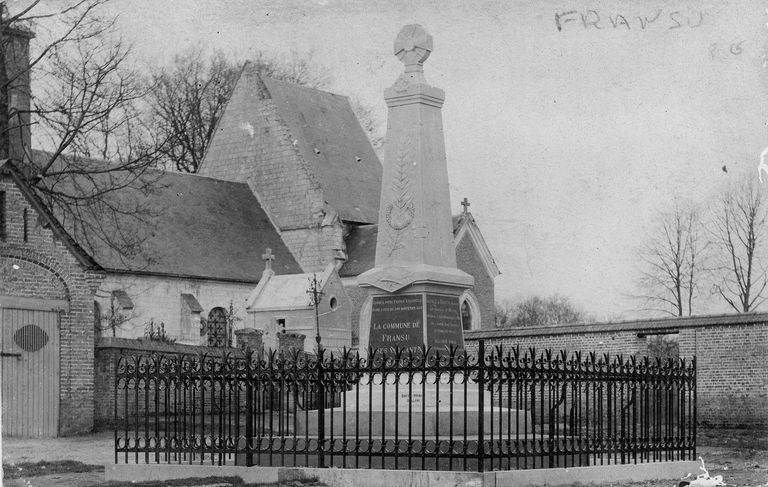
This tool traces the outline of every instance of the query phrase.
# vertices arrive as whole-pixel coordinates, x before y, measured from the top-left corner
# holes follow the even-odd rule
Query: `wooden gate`
[[[0,312],[0,353],[2,384],[2,436],[49,437],[57,436],[59,417],[59,313],[55,311],[1,307]]]

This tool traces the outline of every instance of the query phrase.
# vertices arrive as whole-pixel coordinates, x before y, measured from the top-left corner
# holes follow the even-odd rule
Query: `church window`
[[[229,346],[228,339],[227,319],[225,310],[220,307],[215,307],[209,313],[207,322],[208,328],[208,346],[215,347],[225,347]]]
[[[473,330],[481,329],[481,316],[479,303],[476,296],[469,290],[467,290],[460,296],[460,310],[463,329],[466,331]]]
[[[24,242],[28,242],[28,209],[25,208],[23,211],[23,240]]]
[[[329,303],[331,310],[336,311],[338,308],[338,302],[336,297],[334,296],[332,296],[329,301]]]
[[[468,302],[466,300],[461,303],[461,317],[464,330],[471,330],[472,321],[471,310]]]

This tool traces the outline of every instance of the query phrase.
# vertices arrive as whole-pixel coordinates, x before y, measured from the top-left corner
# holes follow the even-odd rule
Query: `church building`
[[[155,189],[148,193],[127,189],[115,192],[115,204],[139,201],[156,210],[145,227],[133,229],[143,237],[137,253],[125,256],[98,241],[86,241],[57,216],[25,181],[18,160],[0,161],[0,317],[3,358],[3,423],[19,425],[17,431],[3,430],[3,435],[52,436],[87,430],[93,426],[94,346],[99,337],[139,338],[159,329],[178,344],[233,347],[237,329],[260,329],[266,346],[275,347],[278,332],[305,334],[304,350],[314,350],[315,312],[308,290],[313,279],[320,288],[319,317],[321,337],[330,349],[358,346],[361,310],[370,305],[366,291],[358,286],[356,277],[374,266],[382,166],[345,97],[260,76],[252,65],[245,65],[197,175],[157,171]],[[464,329],[494,327],[494,277],[500,273],[465,200],[454,218],[454,240],[459,268],[474,277],[475,286],[460,297]],[[49,155],[32,149],[29,130],[22,130],[9,151],[28,163],[43,160]],[[28,103],[28,88],[16,92],[17,103]],[[18,404],[35,404],[43,409],[13,408],[7,398]],[[117,231],[132,227],[118,217],[112,224]],[[20,34],[21,44],[30,37]]]

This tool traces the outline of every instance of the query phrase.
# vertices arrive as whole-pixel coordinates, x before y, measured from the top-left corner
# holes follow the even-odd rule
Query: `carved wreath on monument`
[[[411,163],[408,152],[408,145],[406,141],[400,145],[396,157],[397,161],[391,183],[391,200],[385,207],[384,215],[388,226],[393,230],[395,234],[390,234],[390,255],[403,246],[400,242],[401,232],[412,224],[415,214],[415,207],[409,174],[409,167]]]

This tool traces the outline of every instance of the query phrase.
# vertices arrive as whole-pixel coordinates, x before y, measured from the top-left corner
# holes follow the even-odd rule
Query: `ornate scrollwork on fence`
[[[370,349],[366,359],[352,350],[316,355],[301,352],[260,355],[249,350],[221,356],[195,355],[125,355],[117,362],[115,386],[116,462],[195,463],[262,465],[313,465],[347,467],[482,470],[657,461],[691,458],[695,451],[696,359],[666,360],[590,353],[499,347],[486,349],[481,342],[477,352],[423,348],[388,352]]]

